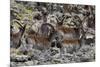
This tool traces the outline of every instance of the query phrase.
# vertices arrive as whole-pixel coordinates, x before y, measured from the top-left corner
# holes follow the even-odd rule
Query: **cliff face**
[[[11,66],[22,66],[31,65],[50,64],[66,63],[81,62],[90,62],[95,61],[95,6],[93,5],[85,5],[67,4],[48,3],[40,2],[33,2],[19,1],[11,0],[10,15],[11,20],[10,25],[11,29],[10,27],[11,36],[10,34],[11,40],[10,49],[12,50],[10,51],[11,57]]]

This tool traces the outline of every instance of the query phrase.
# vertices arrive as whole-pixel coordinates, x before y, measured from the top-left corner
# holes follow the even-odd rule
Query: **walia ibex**
[[[18,48],[20,47],[21,43],[21,39],[25,31],[26,25],[22,26],[22,25],[19,21],[15,20],[13,22],[18,24],[19,25],[18,30],[16,33],[13,31],[14,27],[15,26],[11,25],[10,34],[10,40],[12,45],[11,46],[11,47]]]
[[[64,27],[63,25],[64,19],[67,17],[65,15],[61,16],[64,18],[60,21],[59,22],[57,18],[57,22],[58,22],[56,26],[57,27],[55,27],[49,23],[43,23],[40,28],[40,30],[42,34],[41,35],[37,32],[31,31],[28,32],[27,39],[26,38],[27,43],[30,43],[34,45],[32,46],[36,46],[39,47],[43,49],[46,47],[51,47],[49,46],[54,47],[55,46],[59,48],[63,48],[61,47],[69,44],[78,44],[79,45],[80,44],[80,40],[78,38],[76,39],[70,39],[65,36],[68,34],[72,34],[77,35],[78,32],[79,34],[79,29],[77,28],[72,28]]]
[[[67,16],[65,15],[63,15],[63,18],[60,22],[57,17],[56,19],[57,21],[56,30],[56,31],[64,33],[63,34],[63,39],[61,43],[62,46],[65,47],[69,45],[72,46],[76,46],[74,47],[78,46],[80,49],[81,44],[80,41],[81,43],[80,38],[80,30],[81,30],[79,26],[76,24],[76,27],[66,27],[63,25],[64,21]]]
[[[80,38],[76,38],[75,40],[75,38],[71,39],[66,36],[66,35],[71,34],[73,35],[71,36],[76,35],[77,35],[78,32],[79,34],[79,28],[69,28],[71,27],[67,28],[69,27],[64,27],[63,25],[64,19],[67,17],[64,15],[62,16],[63,18],[60,22],[57,17],[56,20],[57,18],[57,23],[56,27],[55,27],[49,23],[44,23],[40,25],[42,26],[38,29],[40,29],[40,32],[36,32],[33,30],[28,30],[26,37],[25,35],[27,46],[29,44],[33,44],[34,49],[35,47],[38,48],[43,49],[47,47],[48,48],[49,47],[53,47],[54,45],[58,47],[59,48],[63,48],[61,47],[69,44],[79,44],[80,46]],[[21,44],[22,40],[21,40],[24,33],[25,32],[26,24],[24,25],[23,26],[20,22],[16,21],[16,22],[20,27],[19,26],[19,31],[17,33],[13,33],[12,29],[13,27],[12,25],[11,28],[11,41],[13,45],[13,47],[18,48]]]
[[[50,47],[51,38],[54,31],[54,28],[51,24],[47,23],[43,23],[40,28],[41,33],[37,32],[36,32],[32,30],[29,31],[27,36],[26,41],[28,44],[33,44],[34,49],[35,48],[44,49]]]

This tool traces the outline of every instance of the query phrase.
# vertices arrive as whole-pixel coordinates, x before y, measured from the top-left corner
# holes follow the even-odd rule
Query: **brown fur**
[[[63,43],[68,44],[79,44],[79,39],[74,39],[76,40],[64,40]]]
[[[35,41],[36,44],[41,44],[41,46],[48,46],[49,42],[49,38],[47,37],[41,36],[37,34],[29,34],[28,37],[29,38],[33,41]]]
[[[74,33],[75,32],[75,28],[69,28],[61,26],[60,25],[57,29],[58,31],[62,31],[64,33]],[[77,28],[76,27],[76,29],[77,29]]]
[[[10,38],[13,44],[14,46],[15,44],[15,48],[17,48],[21,45],[19,44],[20,42],[20,38],[21,40],[22,33],[20,32],[14,34],[12,31],[10,35],[12,37]]]

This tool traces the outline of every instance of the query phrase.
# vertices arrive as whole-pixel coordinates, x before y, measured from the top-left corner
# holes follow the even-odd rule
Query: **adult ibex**
[[[72,27],[74,28],[69,27],[65,27],[63,24],[66,17],[67,16],[63,15],[63,18],[60,22],[57,17],[57,19],[56,19],[58,23],[56,27],[56,29],[58,32],[62,32],[63,34],[63,39],[61,45],[64,47],[69,46],[67,45],[72,46],[79,46],[80,47],[81,46],[80,41],[81,43],[80,38],[80,28],[78,27]]]
[[[52,35],[54,31],[54,27],[50,24],[49,23],[45,23],[41,25],[40,30],[42,34],[41,34],[38,32],[32,31],[34,30],[29,31],[27,37],[26,42],[29,44],[33,44],[33,47],[36,48],[42,49],[50,47],[50,43]]]
[[[79,39],[74,39],[72,40],[64,36],[67,35],[69,33],[73,33],[71,34],[78,32],[79,34],[79,29],[77,28],[68,28],[63,26],[63,21],[65,18],[65,16],[62,17],[64,17],[60,23],[57,19],[57,21],[58,23],[56,27],[54,27],[49,23],[45,23],[41,25],[40,29],[42,34],[40,35],[37,31],[37,33],[33,31],[28,32],[28,35],[26,40],[28,44],[30,43],[34,45],[35,46],[39,47],[43,49],[46,47],[54,46],[55,45],[60,48],[64,45],[65,42],[67,45],[71,43],[72,44],[79,44]]]
[[[20,30],[15,33],[13,30],[14,26],[11,25],[10,35],[11,47],[18,48],[20,47],[21,43],[21,39],[24,33],[26,26],[27,25],[22,26],[21,23],[15,20],[14,22],[16,22],[20,27],[17,29]]]

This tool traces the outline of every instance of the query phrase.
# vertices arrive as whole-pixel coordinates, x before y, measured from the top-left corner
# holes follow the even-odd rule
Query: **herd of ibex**
[[[24,34],[25,33],[25,29],[27,25],[28,24],[23,25],[22,26],[20,22],[16,22],[19,26],[20,24],[19,31],[20,32],[15,33],[12,31],[13,27],[12,25],[11,28],[11,34],[10,32],[12,46],[10,47],[14,46],[14,48],[19,48],[22,42],[22,39],[21,41],[23,34],[24,36],[26,39],[25,40],[28,46],[28,44],[33,44],[33,46],[37,46],[41,48],[43,47],[46,48],[55,46],[59,48],[63,48],[61,47],[71,44],[76,45],[76,44],[80,46],[80,41],[79,37],[75,39],[76,38],[70,39],[68,38],[64,35],[71,34],[74,36],[78,34],[79,32],[79,28],[72,28],[64,27],[63,25],[63,21],[65,19],[62,19],[62,21],[59,22],[57,19],[57,23],[55,28],[52,24],[49,23],[45,23],[41,24],[40,31],[41,31],[41,35],[39,32],[32,31],[34,30],[29,30],[27,33],[26,31],[27,35]],[[64,18],[66,17],[64,16],[63,16]]]

